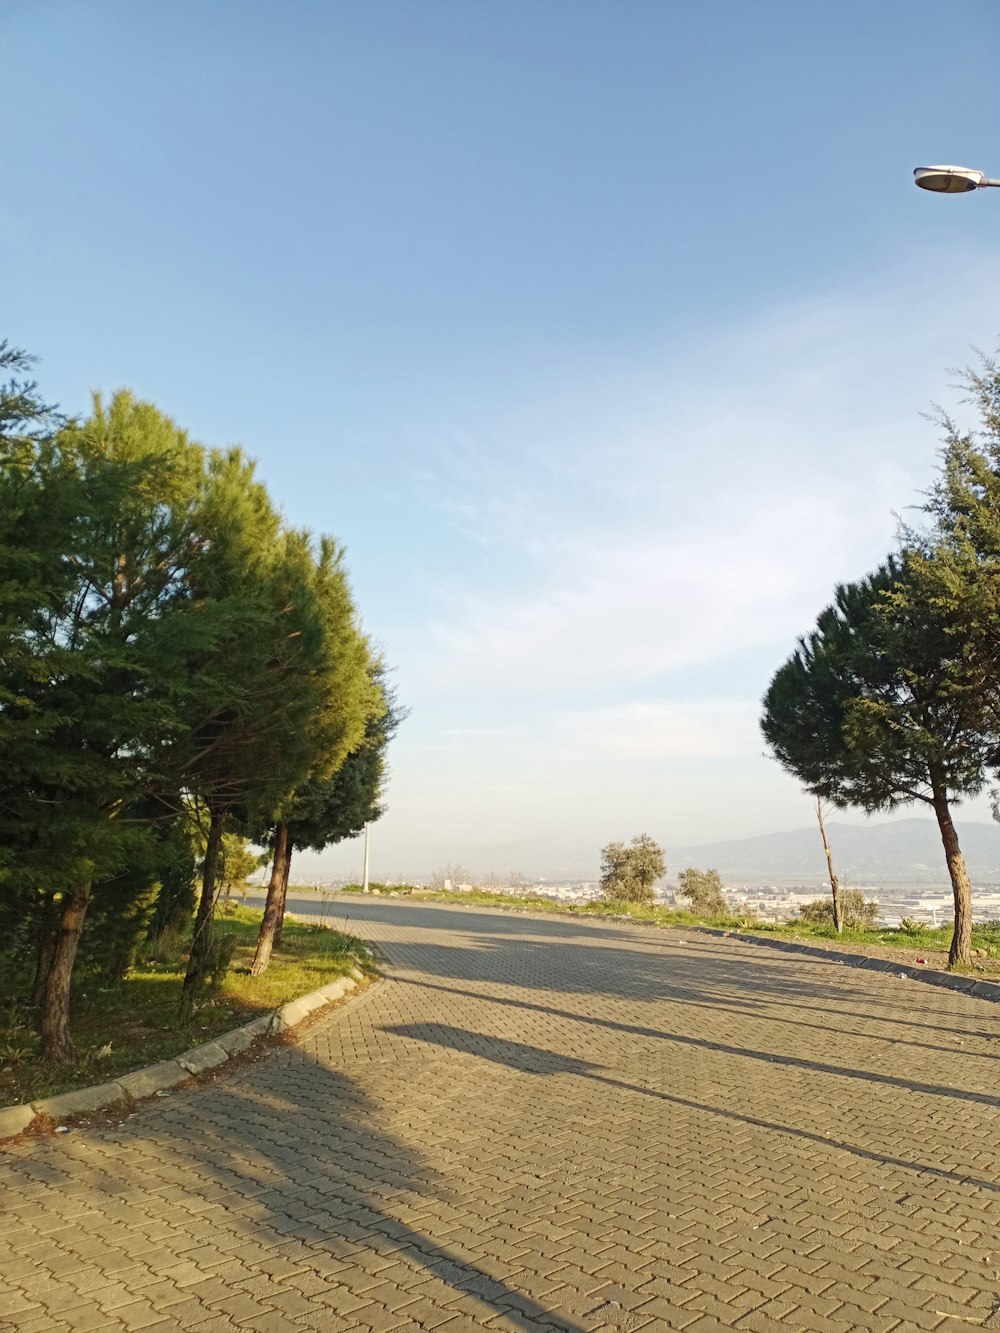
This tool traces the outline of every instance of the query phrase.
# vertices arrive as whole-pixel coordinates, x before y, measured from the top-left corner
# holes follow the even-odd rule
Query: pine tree
[[[71,976],[83,926],[96,885],[111,883],[140,855],[149,836],[148,818],[133,815],[137,804],[164,780],[159,765],[174,722],[164,688],[169,685],[169,658],[162,653],[172,609],[185,595],[185,572],[194,553],[190,520],[202,452],[151,406],[118,393],[106,409],[99,397],[87,422],[67,425],[51,438],[16,443],[19,503],[6,511],[0,549],[4,613],[0,670],[0,743],[5,759],[4,799],[0,808],[0,842],[15,849],[20,879],[58,894],[59,926],[37,986],[44,994],[41,1028],[43,1058],[62,1062],[74,1058],[69,1028]],[[19,568],[25,579],[14,590]]]
[[[314,587],[314,564],[307,540],[299,533],[284,531],[263,487],[253,479],[253,467],[237,450],[212,459],[203,514],[206,554],[196,570],[193,599],[185,614],[198,645],[187,661],[187,683],[175,701],[185,724],[173,758],[186,790],[205,819],[206,844],[202,881],[181,1008],[190,1011],[211,965],[214,911],[223,834],[258,825],[273,815],[307,773],[314,759],[312,720],[323,709],[327,644],[323,615]]]
[[[323,702],[311,720],[308,736],[313,752],[308,774],[296,787],[296,794],[310,787],[316,793],[325,791],[328,801],[336,788],[330,787],[354,750],[363,749],[367,727],[386,714],[387,702],[366,640],[359,630],[343,564],[343,551],[331,538],[323,538],[314,570],[314,590],[322,613],[324,633]],[[289,822],[295,818],[296,796],[291,796],[276,812],[272,842],[274,857],[252,972],[256,976],[266,971],[274,945],[280,936],[295,836],[289,829]],[[334,830],[329,837],[317,832],[324,845],[343,836]]]
[[[328,846],[359,835],[368,823],[377,821],[385,811],[382,803],[386,766],[386,749],[405,715],[388,683],[386,666],[379,659],[370,669],[375,691],[363,741],[330,777],[309,777],[299,787],[273,832],[272,882],[276,887],[274,928],[271,939],[272,948],[280,943],[293,851],[298,848],[320,852]],[[266,950],[266,911],[258,947],[258,958],[270,958],[270,950]],[[255,975],[259,975],[267,966],[258,966],[255,957]]]
[[[839,807],[858,806],[867,812],[886,811],[917,801],[932,807],[939,826],[954,897],[955,927],[948,960],[955,966],[971,962],[971,888],[950,809],[958,798],[981,791],[996,752],[979,692],[953,621],[920,581],[912,578],[909,552],[899,559],[891,558],[867,580],[838,587],[834,604],[818,616],[817,625],[775,675],[765,697],[761,728],[778,761],[815,795]]]

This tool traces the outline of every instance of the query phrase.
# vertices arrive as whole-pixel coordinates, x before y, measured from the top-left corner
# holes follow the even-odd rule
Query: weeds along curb
[[[686,927],[690,933],[698,933],[814,957],[852,967],[893,974],[905,979],[915,980],[996,1003],[1000,1003],[1000,983],[979,979],[966,975],[912,966],[891,960],[809,945],[792,940],[771,938],[718,928],[704,927]]]
[[[281,1006],[274,1011],[190,1049],[173,1058],[123,1075],[113,1081],[71,1091],[25,1104],[17,1104],[0,1108],[0,1141],[20,1135],[39,1117],[60,1120],[101,1110],[125,1099],[138,1100],[172,1088],[194,1076],[207,1072],[245,1051],[260,1037],[289,1032],[310,1015],[353,991],[365,976],[359,967],[352,967],[350,974]]]

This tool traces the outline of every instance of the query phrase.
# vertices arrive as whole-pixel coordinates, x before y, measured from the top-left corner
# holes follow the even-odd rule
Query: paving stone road
[[[121,1123],[18,1144],[0,1157],[0,1329],[45,1330],[406,1330],[787,1329],[876,1330],[1000,1328],[1000,1012],[995,1005],[929,986],[731,941],[604,921],[341,898],[332,910],[382,951],[386,980],[303,1031],[298,1043],[208,1084],[140,1105]]]

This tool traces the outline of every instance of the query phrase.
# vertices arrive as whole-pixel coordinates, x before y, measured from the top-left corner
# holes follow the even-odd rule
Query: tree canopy
[[[39,397],[25,354],[1,344],[0,370],[12,376],[0,389],[0,771],[0,919],[28,921],[36,939],[43,1056],[71,1060],[70,1011],[72,972],[88,917],[107,940],[106,966],[119,970],[151,916],[162,928],[190,903],[183,882],[192,862],[174,828],[193,818],[205,824],[202,891],[192,941],[186,997],[191,1004],[210,965],[211,923],[225,841],[274,819],[309,775],[331,782],[351,753],[364,747],[367,722],[377,711],[369,648],[359,630],[339,545],[288,527],[240,449],[206,450],[157,408],[123,391],[95,401],[86,419],[67,422]]]
[[[812,793],[840,807],[857,806],[868,812],[885,811],[916,801],[932,807],[940,829],[955,901],[956,926],[951,948],[951,962],[968,962],[971,956],[971,890],[950,810],[956,798],[982,791],[997,747],[979,693],[947,611],[929,595],[926,584],[912,577],[911,553],[903,551],[861,582],[839,586],[833,604],[820,614],[815,628],[774,676],[764,700],[762,731],[778,761]]]
[[[691,867],[681,871],[678,878],[680,895],[688,899],[690,911],[700,916],[713,917],[725,915],[728,909],[723,890],[724,886],[717,870],[713,869],[703,870]]]
[[[302,782],[281,809],[270,838],[274,852],[271,877],[252,971],[255,976],[266,970],[274,943],[280,938],[293,853],[299,847],[317,851],[363,832],[366,824],[379,818],[383,812],[381,803],[386,767],[386,749],[403,716],[390,683],[385,663],[378,657],[368,663],[366,688],[361,694],[368,710],[362,738],[331,773],[324,762]]]
[[[648,835],[642,834],[633,838],[630,843],[611,842],[602,849],[602,857],[600,887],[604,900],[640,904],[654,902],[653,884],[666,873],[663,849]]]

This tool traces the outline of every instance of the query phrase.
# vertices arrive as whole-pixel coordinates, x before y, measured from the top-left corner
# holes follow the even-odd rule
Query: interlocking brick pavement
[[[0,1329],[38,1333],[71,1330],[450,1330],[828,1329],[873,1331],[1000,1327],[1000,1033],[995,1006],[960,994],[739,942],[602,920],[343,898],[335,910],[383,952],[386,981],[304,1030],[298,1043],[200,1086],[143,1104],[117,1122],[17,1144],[0,1157]]]

